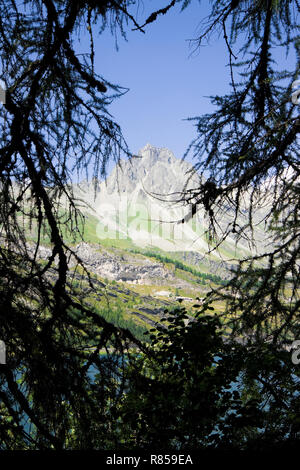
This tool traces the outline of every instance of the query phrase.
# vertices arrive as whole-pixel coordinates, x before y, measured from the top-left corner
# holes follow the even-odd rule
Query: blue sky
[[[178,158],[182,157],[190,142],[196,135],[196,130],[192,121],[185,121],[185,118],[203,115],[214,110],[208,97],[210,95],[222,95],[230,91],[229,80],[228,53],[222,35],[213,34],[209,43],[192,53],[195,48],[189,40],[198,36],[200,24],[210,12],[210,2],[206,1],[199,3],[195,0],[181,13],[179,4],[145,28],[146,34],[136,31],[131,31],[132,25],[127,29],[127,43],[119,33],[118,38],[119,51],[115,46],[115,39],[108,30],[95,38],[95,71],[113,83],[129,88],[128,93],[113,103],[109,108],[115,120],[120,124],[131,151],[135,153],[148,142],[155,146],[169,148]],[[137,17],[141,25],[150,13],[169,4],[160,0],[146,0],[140,6]],[[84,34],[80,49],[88,50],[89,36]],[[281,67],[286,59],[277,54]],[[241,44],[233,46],[234,53]]]
[[[200,21],[207,15],[208,9],[194,1],[191,6],[181,13],[178,5],[165,15],[158,17],[157,21],[147,26],[145,34],[127,29],[127,43],[119,34],[118,39],[119,51],[115,47],[115,40],[108,30],[95,38],[95,67],[97,72],[109,81],[128,88],[128,93],[113,103],[109,108],[115,119],[121,126],[131,150],[135,153],[148,142],[157,147],[169,147],[179,159],[195,135],[195,129],[192,122],[183,121],[185,118],[200,115],[213,110],[209,99],[204,97],[213,94],[222,94],[229,90],[229,81],[226,50],[222,38],[218,39],[215,35],[210,46],[203,47],[193,55],[189,40],[196,37]],[[139,11],[140,24],[150,12],[165,5],[163,1],[145,1],[145,9]],[[86,35],[84,40],[88,46],[88,39]]]

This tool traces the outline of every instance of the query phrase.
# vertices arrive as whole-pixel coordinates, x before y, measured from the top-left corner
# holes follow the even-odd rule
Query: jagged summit
[[[192,165],[175,157],[171,150],[164,148],[157,148],[148,143],[138,153],[139,158],[132,158],[129,160],[122,160],[114,169],[111,174],[107,179],[105,185],[108,193],[111,194],[117,191],[124,193],[132,193],[135,189],[137,184],[141,184],[147,191],[166,194],[172,192],[182,190],[193,171]],[[200,181],[196,174],[192,179],[195,186]]]
[[[202,206],[198,209],[197,213],[183,224],[181,222],[187,215],[192,208],[180,202],[180,193],[186,189],[199,188],[201,182],[199,176],[194,170],[192,164],[175,157],[171,150],[164,148],[158,148],[148,143],[139,152],[138,158],[133,157],[127,160],[123,160],[115,167],[106,181],[101,183],[95,198],[95,188],[93,184],[77,190],[78,200],[85,201],[89,206],[89,210],[98,220],[96,234],[99,239],[128,238],[135,244],[141,246],[155,246],[168,251],[197,251],[204,254],[209,250],[205,233],[208,224]],[[234,257],[237,249],[248,255],[248,248],[240,241],[237,248],[235,238],[228,237],[224,246],[224,256]],[[231,215],[225,206],[220,221],[220,226],[229,224]],[[258,227],[256,231],[257,240],[265,240],[264,231]],[[244,224],[243,219],[239,223]]]
[[[177,160],[172,151],[167,148],[163,147],[162,148],[156,147],[152,145],[148,142],[141,150],[140,148],[138,155],[142,157],[144,160],[149,159],[151,159],[152,163],[158,161],[158,160],[163,161],[170,164],[175,161]]]
[[[131,159],[125,160],[121,159],[118,165],[115,166],[104,182],[92,180],[82,180],[79,184],[80,188],[87,193],[94,192],[96,182],[96,188],[103,193],[113,194],[117,192],[130,194],[135,190],[137,185],[142,185],[147,191],[167,194],[170,192],[181,191],[189,179],[191,180],[189,187],[199,185],[199,177],[193,170],[192,164],[175,157],[172,151],[165,147],[159,148],[147,143],[143,148],[139,150],[138,155],[134,155]]]
[[[154,146],[148,142],[143,148],[139,150],[139,154],[142,154],[147,151],[154,151],[152,150],[157,151],[161,149],[159,148],[155,146]]]

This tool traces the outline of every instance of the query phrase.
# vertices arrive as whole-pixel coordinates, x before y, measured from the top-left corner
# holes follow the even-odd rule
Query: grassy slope
[[[195,292],[187,288],[177,289],[167,285],[155,286],[119,284],[105,279],[106,289],[97,288],[95,293],[88,292],[87,280],[83,275],[81,280],[77,278],[73,282],[73,286],[81,291],[86,291],[87,300],[95,309],[98,313],[117,325],[129,328],[136,336],[142,339],[144,331],[157,322],[162,314],[167,302],[170,306],[176,304],[174,298],[163,298],[159,299],[154,297],[156,290],[169,290],[172,294],[195,298]],[[61,211],[61,232],[66,244],[74,245],[82,241],[103,247],[119,255],[129,253],[133,256],[152,259],[162,262],[166,268],[172,271],[178,279],[182,279],[189,282],[192,287],[198,287],[201,293],[201,285],[211,281],[219,284],[222,280],[217,276],[212,276],[208,273],[196,270],[193,266],[183,263],[170,254],[151,247],[151,251],[138,248],[130,239],[116,238],[109,238],[113,234],[107,233],[107,239],[99,239],[98,233],[99,220],[92,215],[85,215],[85,220],[78,220],[77,230],[72,229],[68,223],[64,222],[65,214]],[[35,224],[30,225],[27,219],[23,222],[28,241],[37,242],[37,230]],[[44,226],[39,243],[46,246],[50,244],[49,228]],[[100,277],[92,274],[96,282],[105,281]],[[160,307],[161,315],[155,313]],[[192,315],[192,307],[189,311]],[[146,311],[140,311],[142,307]]]

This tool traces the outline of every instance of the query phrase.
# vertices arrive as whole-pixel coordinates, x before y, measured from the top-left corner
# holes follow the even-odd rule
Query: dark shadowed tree
[[[1,411],[0,426],[0,449],[13,449],[87,447],[97,442],[105,447],[103,436],[107,434],[110,418],[105,403],[118,401],[117,384],[119,389],[123,380],[117,373],[120,364],[107,356],[100,361],[99,351],[108,346],[119,353],[121,363],[123,350],[128,342],[137,342],[130,332],[116,327],[97,314],[74,290],[67,263],[73,250],[66,244],[64,234],[82,226],[82,215],[76,205],[71,185],[73,173],[93,172],[94,181],[104,175],[109,158],[117,162],[122,154],[128,156],[129,152],[118,124],[113,121],[107,109],[111,102],[122,95],[126,90],[110,83],[96,73],[94,66],[94,35],[109,26],[114,34],[123,31],[127,23],[137,28],[137,23],[127,10],[133,1],[72,1],[34,0],[28,2],[0,1],[0,16],[1,77],[6,85],[5,106],[1,106],[0,193],[0,222],[1,232],[0,255],[0,338],[5,342],[7,351],[7,365],[1,365],[0,386]],[[77,55],[74,45],[84,29],[89,37],[88,53]],[[38,249],[45,236],[50,240],[51,252],[44,264],[38,261]],[[27,243],[28,227],[36,230],[36,243],[33,250]],[[86,271],[86,279],[92,288],[101,289],[101,283],[93,283]],[[91,425],[91,416],[97,425]],[[94,381],[90,377],[98,373]]]
[[[186,152],[194,157],[195,169],[204,177],[201,185],[188,191],[183,190],[178,199],[198,208],[203,207],[210,223],[209,232],[211,238],[218,241],[217,247],[228,237],[246,243],[253,254],[240,262],[229,288],[220,294],[228,300],[225,316],[229,313],[235,317],[234,326],[238,334],[249,333],[271,340],[275,343],[295,339],[299,333],[299,261],[300,238],[299,215],[300,203],[299,130],[299,95],[295,88],[300,71],[299,2],[286,0],[228,1],[212,2],[211,14],[203,21],[201,35],[192,42],[192,46],[200,49],[200,61],[202,44],[217,32],[224,37],[228,52],[228,77],[232,91],[224,96],[212,96],[211,100],[216,109],[213,113],[193,118],[198,133]],[[255,225],[264,226],[265,234],[264,249],[256,250],[255,236]],[[283,69],[278,56],[284,58],[288,53],[290,70]],[[220,223],[225,212],[230,221],[225,226]]]

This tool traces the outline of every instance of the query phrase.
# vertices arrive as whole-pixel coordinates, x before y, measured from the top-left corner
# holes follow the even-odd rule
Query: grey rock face
[[[169,280],[174,279],[174,275],[164,268],[163,264],[158,262],[152,262],[146,258],[137,262],[134,256],[129,257],[125,260],[119,256],[111,253],[103,249],[100,251],[88,243],[80,242],[73,250],[76,256],[80,258],[87,270],[95,273],[104,278],[106,277],[111,280],[130,282],[135,282],[143,284],[149,283],[154,284]],[[38,258],[46,260],[51,256],[51,249],[46,247],[40,246],[37,254]],[[77,260],[72,254],[68,261],[68,265],[69,269],[77,265]],[[34,254],[35,248],[33,244],[28,244],[28,249],[29,253]],[[53,263],[58,264],[57,256]]]
[[[142,182],[146,191],[153,193],[166,194],[177,191],[181,191],[189,178],[193,175],[192,181],[195,186],[199,180],[198,176],[193,172],[193,168],[190,163],[177,159],[169,149],[165,148],[157,148],[147,144],[144,148],[139,151],[139,155],[127,161],[122,160],[119,165],[115,167],[111,174],[106,181],[107,191],[110,195],[116,191],[129,193],[134,190],[137,184]]]

